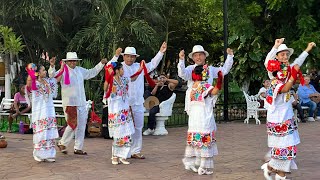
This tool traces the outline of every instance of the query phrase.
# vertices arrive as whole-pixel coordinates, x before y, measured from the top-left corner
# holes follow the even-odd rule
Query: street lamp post
[[[227,26],[228,22],[227,5],[227,0],[223,0],[223,24],[224,42],[224,62],[225,62],[227,58],[227,54],[226,50],[228,45],[228,31]],[[223,108],[224,120],[227,121],[229,120],[228,113],[228,75],[225,75],[224,78],[224,103]]]

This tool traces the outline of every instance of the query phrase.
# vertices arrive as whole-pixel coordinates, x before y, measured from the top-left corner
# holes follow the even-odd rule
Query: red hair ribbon
[[[108,69],[111,68],[113,69],[113,65],[111,64],[108,65],[104,67],[105,71],[105,83],[106,81],[109,85],[106,93],[105,98],[108,98],[110,96],[112,89],[113,85],[113,81],[114,71],[110,72],[112,73],[110,75]]]
[[[59,71],[59,72],[55,77],[55,78],[60,77],[63,73],[64,72],[65,72],[64,81],[65,85],[69,85],[70,83],[70,79],[69,72],[68,68],[66,64],[65,63],[63,69]],[[62,61],[59,63],[62,64]]]
[[[202,81],[202,74],[195,74],[194,69],[192,72],[192,80],[195,81]]]
[[[150,87],[153,87],[151,88],[155,87],[156,84],[155,83],[151,78],[149,75],[145,64],[143,64],[142,68],[143,66],[144,75]],[[137,72],[130,77],[131,78],[133,78],[141,74],[142,71],[139,71]],[[144,61],[141,61],[140,64],[141,66],[141,63]]]

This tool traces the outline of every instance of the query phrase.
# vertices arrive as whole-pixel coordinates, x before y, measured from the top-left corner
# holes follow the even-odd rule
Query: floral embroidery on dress
[[[52,129],[56,129],[57,127],[57,121],[55,117],[46,117],[46,118],[38,120],[37,120],[31,124],[32,128],[33,128],[33,132],[34,134],[43,132],[43,131]]]
[[[110,128],[117,127],[121,125],[123,125],[130,122],[131,120],[132,122],[132,117],[130,112],[129,109],[124,109],[122,110],[117,113],[109,113],[108,116],[108,124]]]
[[[294,146],[290,146],[285,148],[279,148],[273,147],[271,150],[271,157],[276,159],[285,160],[291,160],[295,158],[296,158],[297,148],[295,145]]]
[[[126,137],[119,138],[115,138],[114,142],[114,146],[122,147],[123,146],[131,146],[132,140],[131,136],[124,136]]]
[[[127,95],[128,97],[128,85],[129,81],[127,77],[122,77],[120,78],[121,84],[118,84],[114,79],[113,84],[112,90],[110,96],[112,98],[114,98],[118,96],[122,97],[124,99]]]
[[[270,86],[266,91],[266,101],[270,104],[272,104],[273,100],[273,96],[275,92],[274,92],[277,86],[281,84],[284,85],[284,82],[280,80],[276,79],[272,79],[274,80],[271,80]],[[289,92],[285,94],[285,101],[287,102],[289,101],[291,97]]]
[[[204,100],[202,96],[202,93],[207,90],[210,86],[211,85],[204,81],[201,81],[198,86],[197,88],[192,88],[190,96],[192,102],[193,101],[202,101]]]
[[[283,123],[273,123],[269,122],[265,125],[267,125],[267,131],[268,135],[272,135],[275,136],[280,137],[292,134],[294,131],[298,129],[295,121],[291,119],[290,119],[288,120],[287,120]]]
[[[190,132],[188,132],[187,141],[187,145],[198,146],[196,147],[205,148],[209,147],[213,144],[212,143],[216,142],[215,135],[214,137],[214,132],[208,133]]]
[[[46,99],[50,98],[47,96],[52,95],[54,97],[58,96],[57,95],[58,90],[58,86],[55,79],[44,79],[44,80],[46,84],[38,83],[37,83],[36,87],[37,85],[37,90],[33,90],[35,91],[35,96],[37,97],[42,96]]]
[[[34,145],[34,149],[39,150],[47,150],[53,148],[55,148],[55,139],[50,139],[48,140],[41,140],[39,143],[35,144]]]

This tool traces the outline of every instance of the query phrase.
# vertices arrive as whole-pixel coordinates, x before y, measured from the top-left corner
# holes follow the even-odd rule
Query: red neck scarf
[[[148,71],[145,64],[143,64],[143,69],[144,75],[150,87],[153,87],[151,88],[155,87],[156,84],[155,83],[151,78],[148,73]],[[137,72],[130,77],[131,78],[133,78],[141,74],[142,71],[139,71]],[[141,61],[140,64],[142,63]]]

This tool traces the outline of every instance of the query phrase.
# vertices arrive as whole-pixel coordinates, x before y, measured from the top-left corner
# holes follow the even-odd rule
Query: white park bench
[[[254,118],[256,120],[256,124],[261,124],[260,120],[259,119],[259,111],[266,111],[266,109],[264,108],[260,108],[260,106],[259,97],[256,95],[248,95],[244,90],[243,92],[246,99],[247,107],[247,117],[244,121],[244,123],[249,123],[249,118]],[[300,120],[297,116],[297,109],[294,109],[294,117],[297,122],[300,122]],[[300,107],[304,110],[308,109],[308,107],[306,106],[302,106]]]
[[[159,109],[160,107],[159,113],[156,114],[156,127],[154,132],[153,135],[167,135],[168,133],[168,132],[165,128],[165,121],[169,119],[169,115],[170,117],[172,115],[172,111],[173,105],[175,101],[176,97],[176,95],[174,92],[171,97],[167,100],[162,102],[159,104]],[[144,113],[144,116],[149,116],[149,113]]]
[[[256,124],[261,124],[261,121],[259,119],[259,111],[266,111],[266,109],[264,108],[260,108],[260,104],[259,99],[257,95],[248,95],[244,90],[243,92],[246,100],[247,108],[247,118],[243,122],[249,124],[249,120],[250,118],[254,118],[256,120]]]
[[[14,99],[9,99],[3,98],[0,105],[0,120],[2,116],[9,116],[10,114],[10,109],[12,106],[14,102]],[[55,110],[56,110],[56,118],[64,118],[65,116],[62,110],[62,114],[61,112],[62,108],[63,108],[62,104],[62,100],[53,100]],[[93,101],[89,100],[86,103],[86,107],[88,111],[91,107],[92,102]],[[18,116],[28,116],[29,120],[31,120],[31,113],[26,113]],[[59,107],[60,109],[60,114],[57,110]]]

